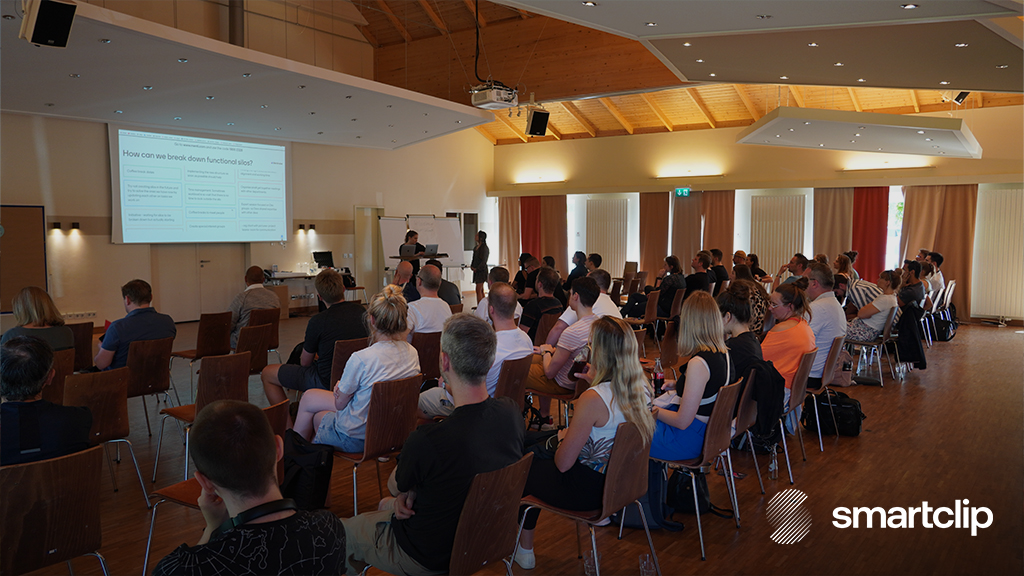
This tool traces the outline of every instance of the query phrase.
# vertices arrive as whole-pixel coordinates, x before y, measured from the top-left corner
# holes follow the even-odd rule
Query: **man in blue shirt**
[[[139,340],[153,340],[176,336],[176,328],[173,320],[170,316],[158,313],[151,305],[152,291],[150,284],[143,280],[135,279],[122,286],[121,290],[127,315],[123,318],[112,323],[106,331],[101,341],[100,349],[94,360],[96,367],[102,370],[124,367],[127,362],[130,343]]]

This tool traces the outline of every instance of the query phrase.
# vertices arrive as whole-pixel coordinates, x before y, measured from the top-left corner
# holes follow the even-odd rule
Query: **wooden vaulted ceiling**
[[[567,139],[748,126],[778,106],[790,106],[899,114],[949,110],[958,106],[944,100],[940,91],[815,86],[691,83],[682,82],[639,42],[582,26],[481,0],[353,0],[368,24],[359,29],[375,48],[375,80],[468,105],[468,88],[481,82],[476,78],[493,79],[518,88],[521,105],[527,103],[532,92],[550,114],[547,137],[525,136],[526,108],[496,111],[494,122],[476,129],[495,145]],[[973,92],[960,108],[1024,105],[1024,95]],[[479,65],[475,65],[477,24],[480,30],[481,46]]]

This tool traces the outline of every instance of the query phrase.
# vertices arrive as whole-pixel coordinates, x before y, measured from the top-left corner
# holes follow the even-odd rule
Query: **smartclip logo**
[[[809,532],[812,518],[804,503],[807,499],[807,495],[798,489],[786,489],[772,497],[766,509],[766,517],[775,530],[770,536],[773,541],[780,544],[794,544],[801,541]]]
[[[994,518],[992,511],[985,507],[969,507],[969,500],[956,500],[952,508],[946,507],[932,508],[926,500],[918,507],[903,508],[897,507],[886,509],[879,507],[838,507],[833,510],[833,525],[838,529],[855,528],[873,528],[876,519],[878,528],[898,529],[915,527],[915,518],[920,515],[920,526],[929,529],[936,527],[942,529],[952,528],[961,529],[970,529],[972,536],[976,536],[978,530],[991,526]]]

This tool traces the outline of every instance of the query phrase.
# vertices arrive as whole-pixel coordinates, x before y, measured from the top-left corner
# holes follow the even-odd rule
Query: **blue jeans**
[[[333,446],[339,451],[349,453],[356,453],[363,452],[365,443],[364,439],[353,438],[337,430],[335,426],[335,419],[338,412],[330,412],[324,416],[318,428],[315,436],[313,440],[314,443],[327,444]]]

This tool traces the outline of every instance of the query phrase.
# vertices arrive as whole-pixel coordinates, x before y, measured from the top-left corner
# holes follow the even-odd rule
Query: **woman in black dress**
[[[426,247],[418,243],[418,233],[413,230],[408,230],[405,237],[405,241],[403,245],[410,245],[415,246],[414,253],[414,259],[409,259],[410,263],[412,264],[413,270],[412,276],[414,284],[420,267],[420,258],[425,254]]]
[[[481,302],[484,297],[484,284],[486,283],[488,274],[487,263],[489,256],[489,248],[486,243],[487,233],[481,230],[476,233],[476,245],[473,251],[473,255],[470,267],[473,272],[473,281],[476,286],[476,290],[477,302]]]

